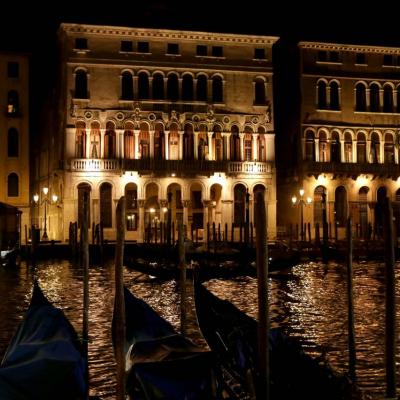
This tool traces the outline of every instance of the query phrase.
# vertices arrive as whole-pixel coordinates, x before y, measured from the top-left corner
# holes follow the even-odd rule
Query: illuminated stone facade
[[[143,242],[147,227],[166,221],[167,209],[171,209],[173,222],[183,221],[190,236],[191,228],[197,229],[199,238],[205,239],[206,223],[220,225],[223,239],[226,224],[230,239],[232,223],[236,226],[233,236],[239,237],[238,226],[245,221],[245,200],[247,190],[250,195],[250,221],[253,222],[253,193],[256,188],[264,188],[269,213],[268,226],[270,238],[276,236],[276,189],[272,71],[272,47],[277,38],[273,37],[162,30],[62,24],[58,33],[61,52],[59,130],[54,139],[52,155],[51,191],[61,196],[62,222],[51,233],[54,238],[67,239],[69,222],[79,220],[83,192],[88,191],[90,199],[90,225],[103,222],[105,239],[115,239],[115,209],[117,200],[125,194],[127,201],[127,239]]]
[[[27,55],[15,53],[0,53],[0,92],[1,96],[0,105],[0,180],[2,188],[0,192],[0,201],[16,206],[22,211],[21,222],[22,229],[30,225],[29,194],[30,171],[29,165],[29,59]]]
[[[317,221],[322,227],[322,193],[326,193],[326,206],[330,237],[344,237],[346,218],[352,216],[354,235],[361,238],[376,237],[382,235],[382,202],[387,195],[393,203],[397,231],[400,232],[400,147],[400,49],[396,48],[346,45],[310,42],[300,42],[299,46],[300,58],[300,119],[296,131],[298,147],[297,162],[293,175],[297,181],[283,187],[279,200],[292,212],[282,216],[281,224],[299,223],[299,210],[291,208],[290,201],[292,195],[301,188],[305,189],[304,198],[309,197],[313,200],[312,206],[304,206],[304,223],[311,223],[313,235]]]

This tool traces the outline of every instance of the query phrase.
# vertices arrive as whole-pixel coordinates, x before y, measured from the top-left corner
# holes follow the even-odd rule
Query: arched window
[[[186,73],[183,77],[182,82],[182,100],[187,101],[192,101],[193,99],[193,79],[191,75]]]
[[[91,188],[89,184],[85,183],[82,183],[77,186],[78,192],[78,225],[81,229],[83,221],[83,210],[84,194],[87,193],[88,205],[88,226],[90,226],[90,196]]]
[[[261,78],[257,78],[255,81],[255,97],[254,104],[257,105],[265,105],[266,103],[266,92],[265,81]]]
[[[207,126],[203,124],[199,126],[198,145],[198,160],[202,160],[206,159],[206,155],[208,151],[208,143]]]
[[[134,135],[134,127],[132,123],[128,121],[125,125],[124,138],[124,158],[129,159],[134,159],[135,157]]]
[[[164,145],[164,139],[165,137],[164,132],[163,125],[159,123],[158,122],[155,126],[154,137],[154,158],[157,159],[163,159],[163,155],[165,154]]]
[[[221,129],[219,125],[215,125],[214,128],[214,132],[212,138],[214,146],[214,154],[215,152],[214,160],[219,161],[223,160],[223,142],[221,133]]]
[[[332,132],[331,143],[331,161],[334,162],[340,162],[341,160],[341,147],[340,143],[339,136],[338,132],[334,131],[336,132]]]
[[[366,141],[365,134],[360,132],[357,136],[357,163],[365,163],[367,162],[366,153]]]
[[[245,223],[245,208],[246,194],[246,190],[245,186],[241,184],[237,184],[234,188],[234,223],[236,226],[240,226]]]
[[[87,75],[86,71],[80,69],[75,72],[75,98],[80,99],[87,99],[88,97]]]
[[[353,147],[352,141],[352,137],[349,131],[345,133],[344,150],[345,162],[348,163],[353,162],[353,156],[352,145]]]
[[[212,79],[212,101],[215,103],[222,103],[223,101],[223,89],[222,78],[219,76],[214,76]]]
[[[378,134],[375,132],[373,132],[371,136],[370,156],[370,162],[375,163],[379,163],[380,161],[380,142]]]
[[[153,95],[153,99],[158,100],[163,100],[164,98],[164,77],[159,73],[155,73],[153,76],[152,87]]]
[[[12,173],[8,175],[7,184],[7,193],[8,197],[18,197],[19,195],[19,178],[17,174],[16,173]]]
[[[390,85],[386,85],[384,86],[383,97],[383,112],[392,113],[393,111],[393,90],[391,86]]]
[[[334,210],[335,214],[335,222],[337,226],[344,227],[346,226],[347,217],[348,213],[347,194],[346,189],[342,186],[340,186],[336,188],[335,193],[335,206]]]
[[[133,91],[133,78],[131,73],[127,71],[124,71],[122,75],[121,86],[122,84],[121,93],[121,99],[124,100],[133,100],[134,96]]]
[[[177,101],[179,98],[179,88],[178,79],[177,75],[173,73],[173,74],[168,75],[167,86],[167,98],[172,101]]]
[[[103,183],[100,187],[100,220],[102,223],[104,228],[112,228],[112,187],[110,183]]]
[[[149,99],[149,79],[147,73],[143,72],[140,72],[138,76],[138,95],[139,99]]]
[[[258,157],[257,159],[262,162],[265,162],[266,160],[266,146],[265,135],[265,131],[263,127],[259,127],[258,130],[258,144],[257,142],[258,148]]]
[[[309,130],[306,134],[306,149],[305,147],[306,153],[306,160],[309,161],[315,161],[315,142],[314,133],[310,131]]]
[[[109,121],[106,125],[106,130],[104,138],[104,158],[109,159],[114,159],[116,156],[116,138],[115,127],[113,122]]]
[[[18,114],[19,110],[19,95],[17,91],[13,90],[12,90],[8,92],[7,112],[7,114],[10,115],[10,116]]]
[[[337,82],[334,81],[330,83],[330,109],[333,110],[338,110],[341,108],[340,107],[339,86]]]
[[[100,124],[97,122],[92,122],[91,124],[90,137],[90,146],[91,144],[90,153],[90,157],[94,159],[97,159],[101,157],[101,150],[100,145],[101,139],[100,128]]]
[[[19,155],[19,141],[18,132],[15,128],[11,128],[8,130],[7,147],[7,151],[8,157],[18,157]]]
[[[317,105],[318,109],[326,109],[327,107],[327,97],[326,93],[327,89],[327,86],[325,81],[320,80],[317,85],[317,97],[318,95],[317,101]]]
[[[366,88],[364,84],[362,83],[358,83],[356,86],[356,101],[355,110],[358,111],[366,111]]]
[[[394,147],[393,138],[392,134],[388,133],[387,132],[385,136],[384,149],[384,162],[389,164],[393,164],[395,160],[394,157]]]
[[[233,125],[231,129],[231,150],[230,154],[232,162],[233,161],[240,161],[241,159],[240,149],[240,145],[239,128],[235,125]]]
[[[329,157],[328,146],[327,137],[325,132],[321,132],[319,135],[319,161],[322,162],[329,162]]]
[[[85,158],[86,156],[86,126],[84,122],[80,121],[79,120],[76,124],[76,134],[75,149],[75,153],[77,158]]]
[[[139,141],[139,158],[142,159],[146,159],[150,158],[150,145],[149,128],[147,124],[143,122],[140,126]]]
[[[203,75],[199,75],[197,78],[197,100],[200,101],[207,101],[207,84],[208,86],[207,76]]]
[[[193,133],[193,129],[192,125],[188,124],[186,124],[184,128],[183,141],[183,159],[192,160],[194,157],[194,144]]]
[[[138,218],[137,195],[137,185],[133,183],[128,183],[125,187],[126,209],[126,227],[127,231],[136,231],[138,226]]]
[[[244,160],[247,161],[251,161],[252,159],[252,129],[246,126],[245,128],[244,143]]]
[[[326,188],[322,186],[317,186],[314,191],[313,207],[314,219],[314,225],[318,223],[322,228],[323,218],[323,197],[326,196]],[[325,207],[326,205],[326,198],[325,200]]]
[[[379,112],[380,110],[379,90],[379,86],[376,84],[374,83],[370,85],[370,111],[373,112]]]

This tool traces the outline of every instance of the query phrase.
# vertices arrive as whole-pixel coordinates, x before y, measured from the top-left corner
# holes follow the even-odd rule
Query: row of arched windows
[[[145,71],[141,71],[135,77],[131,71],[124,71],[121,76],[121,100],[125,100],[130,101],[135,99],[142,100],[163,100],[176,101],[180,100],[185,101],[211,101],[215,103],[220,103],[224,102],[224,90],[223,77],[217,73],[210,78],[206,74],[202,73],[198,74],[195,78],[189,73],[185,73],[180,76],[176,73],[172,72],[166,76],[160,72],[155,72],[151,75]],[[84,69],[78,69],[75,73],[75,98],[81,99],[85,99],[89,98],[87,73]],[[254,80],[254,104],[259,105],[265,105],[267,100],[266,95],[266,81],[264,77],[259,77]]]
[[[380,83],[374,82],[368,84],[365,82],[358,82],[355,86],[355,111],[366,112],[383,112],[387,113],[400,112],[400,84],[395,87],[392,83],[387,82],[382,85]],[[340,82],[336,80],[329,81],[325,79],[320,79],[317,83],[317,108],[321,110],[327,109],[332,110],[340,110],[340,90]]]
[[[108,121],[102,135],[99,122],[95,121],[91,123],[88,130],[84,121],[78,121],[76,125],[75,144],[75,152],[76,158],[98,158],[113,159],[117,158],[136,159],[183,159],[249,161],[253,160],[266,161],[266,151],[265,128],[260,126],[255,137],[252,127],[245,126],[243,135],[241,137],[238,125],[232,125],[229,138],[223,134],[221,125],[215,125],[210,133],[206,124],[200,124],[198,131],[194,132],[193,125],[188,123],[183,126],[183,131],[178,130],[178,124],[171,123],[168,131],[164,131],[164,125],[160,123],[154,123],[154,131],[149,131],[148,123],[142,122],[139,130],[135,130],[133,122],[127,121],[124,126],[123,139],[121,146],[116,145],[121,138],[116,134],[116,127],[114,122]],[[117,148],[123,148],[122,154],[117,154]]]
[[[372,132],[368,138],[365,132],[358,132],[354,141],[351,132],[345,132],[341,139],[338,131],[331,132],[329,139],[326,131],[319,131],[317,139],[313,131],[307,130],[305,136],[305,159],[308,161],[331,162],[362,163],[399,163],[400,155],[395,152],[396,147],[394,141],[394,137],[392,133],[385,133],[381,142],[377,132]]]

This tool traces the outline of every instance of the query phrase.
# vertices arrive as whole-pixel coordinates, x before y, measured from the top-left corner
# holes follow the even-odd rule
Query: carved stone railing
[[[71,159],[71,171],[137,171],[142,174],[151,173],[157,173],[170,174],[174,173],[193,174],[202,174],[209,175],[217,172],[226,173],[227,175],[246,174],[270,174],[272,171],[272,164],[263,162],[218,161],[198,160],[175,160],[153,159],[123,159],[119,160],[113,159]]]

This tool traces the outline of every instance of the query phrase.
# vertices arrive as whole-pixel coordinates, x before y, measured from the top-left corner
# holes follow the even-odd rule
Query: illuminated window
[[[374,83],[370,85],[370,111],[373,112],[379,112],[380,110],[380,103],[379,92],[380,90],[378,85]]]
[[[326,96],[327,90],[327,85],[325,81],[320,80],[317,85],[317,93],[318,97],[317,100],[317,105],[318,109],[326,109],[327,107],[327,94]]]
[[[11,116],[13,115],[17,115],[19,111],[19,96],[17,91],[13,90],[12,90],[8,92],[8,93],[7,114]]]

